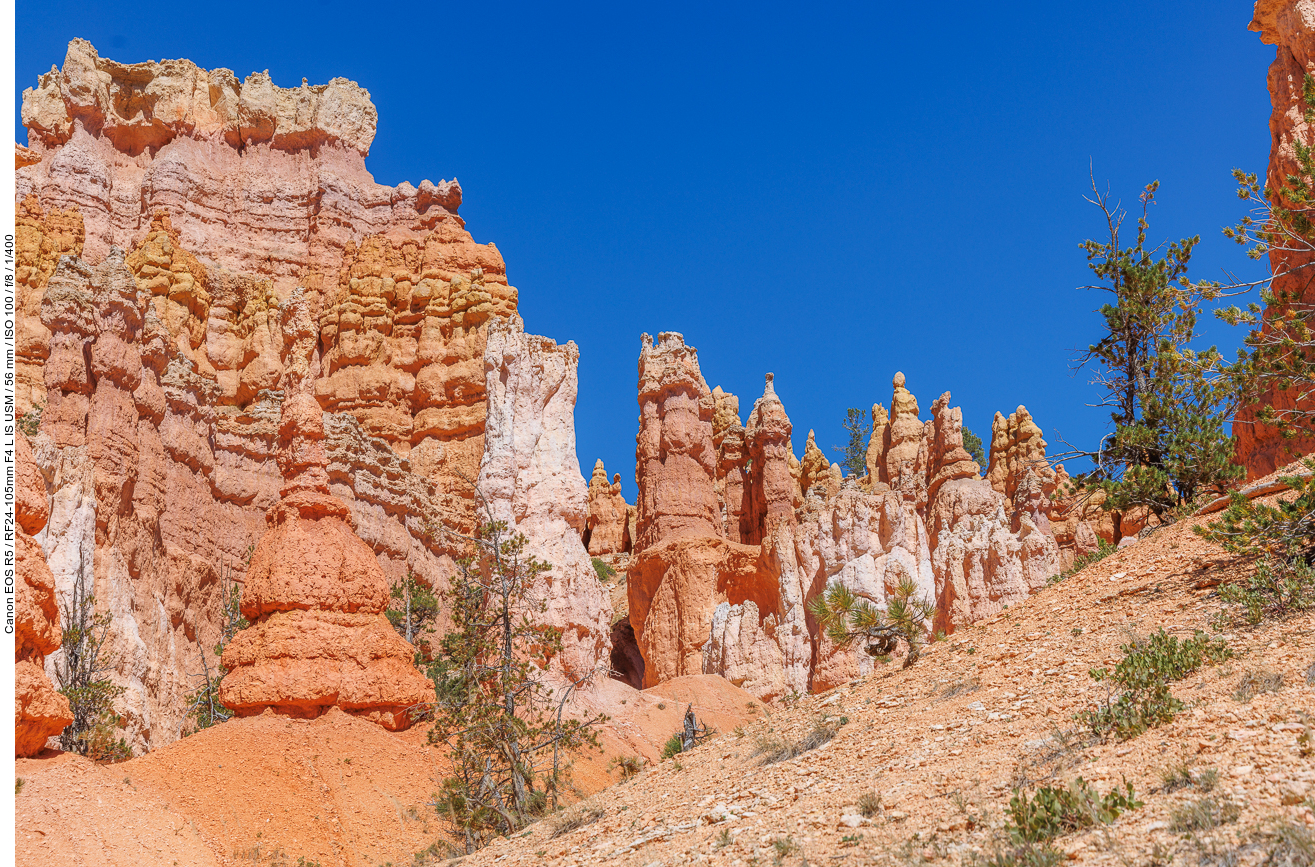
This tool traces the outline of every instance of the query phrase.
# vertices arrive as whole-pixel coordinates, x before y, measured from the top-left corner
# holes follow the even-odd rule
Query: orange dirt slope
[[[297,865],[300,859],[326,867],[375,867],[384,863],[410,864],[413,854],[444,838],[442,824],[429,805],[442,769],[442,751],[427,744],[424,724],[398,734],[335,709],[314,720],[293,719],[271,713],[224,722],[134,760],[101,766],[81,757],[47,750],[40,758],[16,760],[16,775],[25,782],[17,800],[17,863],[36,867],[151,867],[155,865]],[[606,706],[611,718],[598,729],[603,750],[576,757],[572,780],[584,796],[616,781],[607,764],[614,755],[640,755],[656,761],[667,737],[679,730],[686,706],[691,703],[702,721],[723,732],[764,714],[762,703],[718,676],[681,678],[643,693],[611,679],[597,686],[576,709],[579,715]]]

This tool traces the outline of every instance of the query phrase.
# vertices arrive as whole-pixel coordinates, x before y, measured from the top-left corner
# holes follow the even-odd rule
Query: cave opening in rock
[[[637,689],[643,689],[644,661],[636,641],[634,630],[628,619],[622,619],[612,626],[612,648],[610,657],[611,677],[627,683]]]

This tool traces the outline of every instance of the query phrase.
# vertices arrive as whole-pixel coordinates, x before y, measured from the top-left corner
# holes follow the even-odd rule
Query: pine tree
[[[1254,206],[1237,224],[1224,228],[1225,235],[1246,248],[1248,257],[1257,260],[1269,256],[1272,274],[1260,280],[1246,282],[1233,280],[1219,288],[1223,291],[1244,291],[1260,287],[1260,300],[1243,307],[1233,306],[1216,311],[1218,316],[1231,324],[1252,328],[1229,373],[1244,405],[1263,401],[1257,420],[1276,427],[1286,440],[1315,433],[1315,304],[1308,300],[1315,262],[1315,141],[1292,141],[1298,172],[1279,178],[1267,178],[1263,189],[1256,174],[1234,169],[1239,199]],[[1306,73],[1303,89],[1303,115],[1308,130],[1315,121],[1315,77]],[[1276,392],[1286,395],[1278,406],[1273,399]],[[1286,288],[1275,288],[1276,279]]]
[[[413,572],[408,569],[407,575],[390,588],[391,604],[384,614],[398,634],[411,644],[415,644],[421,631],[434,622],[439,610],[439,601],[429,586],[416,578]]]
[[[84,578],[79,574],[69,597],[60,606],[63,638],[61,652],[54,665],[58,691],[68,699],[74,721],[60,734],[60,748],[67,752],[75,752],[98,761],[120,761],[131,757],[131,750],[121,735],[121,720],[112,705],[126,690],[105,676],[114,669],[113,659],[107,647],[112,617],[106,612],[97,613],[95,596],[87,590]]]
[[[436,699],[430,743],[446,746],[451,770],[435,800],[435,807],[472,852],[499,835],[510,835],[554,807],[567,776],[566,756],[588,745],[598,746],[592,727],[604,717],[585,720],[563,719],[564,706],[575,684],[553,690],[543,678],[550,660],[562,650],[561,629],[537,623],[547,604],[536,591],[551,566],[527,554],[525,536],[510,531],[502,521],[488,521],[466,540],[471,547],[442,596],[452,629],[440,640],[437,656],[427,670],[435,685]]]
[[[963,445],[965,449],[976,463],[985,468],[987,464],[987,458],[981,438],[965,426],[962,430]]]
[[[214,661],[213,672],[202,648],[201,661],[202,672],[193,676],[202,678],[202,683],[188,697],[188,718],[193,722],[191,734],[231,719],[234,713],[221,703],[219,697],[219,685],[229,671],[221,662],[224,649],[238,632],[248,627],[249,623],[241,614],[241,585],[234,579],[231,569],[225,568],[220,578],[221,591],[220,637],[213,649]],[[246,559],[250,561],[251,548]]]
[[[1234,169],[1239,199],[1253,206],[1237,223],[1224,229],[1224,234],[1245,248],[1250,259],[1270,258],[1271,275],[1256,281],[1232,280],[1215,291],[1238,293],[1260,288],[1260,300],[1243,307],[1231,306],[1216,312],[1223,321],[1251,329],[1228,374],[1242,404],[1259,407],[1255,420],[1276,427],[1284,439],[1315,437],[1315,305],[1310,287],[1315,279],[1315,136],[1308,131],[1315,122],[1315,76],[1305,74],[1302,98],[1306,140],[1296,136],[1292,143],[1297,172],[1267,179],[1263,189],[1255,174]],[[1286,478],[1296,498],[1271,506],[1235,494],[1222,518],[1197,532],[1241,557],[1258,561],[1258,568],[1278,582],[1309,582],[1315,558],[1315,488],[1306,477]],[[1315,469],[1308,458],[1305,469]]]
[[[1106,333],[1079,358],[1077,366],[1093,369],[1093,382],[1102,392],[1098,406],[1109,408],[1114,429],[1094,451],[1075,450],[1061,457],[1089,457],[1095,468],[1074,481],[1088,492],[1103,491],[1103,508],[1121,511],[1144,505],[1157,515],[1193,501],[1199,494],[1225,492],[1243,473],[1231,461],[1235,443],[1223,428],[1236,403],[1236,393],[1218,349],[1193,350],[1201,305],[1220,296],[1217,284],[1191,282],[1186,272],[1199,235],[1170,243],[1159,258],[1161,247],[1147,247],[1148,213],[1159,185],[1156,181],[1143,190],[1135,244],[1126,247],[1120,234],[1127,213],[1093,185],[1093,201],[1104,215],[1109,241],[1086,240],[1081,246],[1099,283],[1084,288],[1101,290],[1113,297],[1100,308]]]
[[[841,454],[840,465],[845,468],[847,475],[856,479],[866,475],[866,453],[871,430],[871,424],[866,410],[851,407],[847,410],[845,419],[842,424],[848,436],[845,447],[836,446],[832,449]]]
[[[838,581],[830,583],[823,592],[808,602],[808,610],[817,620],[820,628],[837,648],[844,648],[860,642],[867,654],[874,657],[884,657],[894,652],[901,638],[909,648],[903,668],[911,667],[919,657],[927,622],[935,612],[935,605],[930,599],[918,595],[917,586],[909,575],[902,575],[883,612],[867,600],[860,598]]]

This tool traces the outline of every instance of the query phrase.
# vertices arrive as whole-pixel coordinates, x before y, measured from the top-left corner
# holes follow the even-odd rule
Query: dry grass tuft
[[[550,839],[555,839],[580,828],[593,824],[605,815],[605,810],[590,804],[588,805],[577,805],[567,810],[550,820],[551,828]]]

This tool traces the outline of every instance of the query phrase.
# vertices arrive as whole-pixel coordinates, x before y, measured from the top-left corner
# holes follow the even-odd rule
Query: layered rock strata
[[[73,720],[67,698],[56,692],[43,667],[45,656],[60,647],[62,635],[53,577],[40,545],[34,537],[46,527],[50,515],[45,482],[36,464],[26,437],[20,433],[15,438],[16,465],[15,534],[16,557],[14,642],[15,654],[15,750],[17,756],[34,756],[41,751],[49,737],[57,735]]]
[[[370,548],[353,532],[348,506],[330,493],[322,409],[310,392],[313,381],[310,360],[318,337],[304,296],[296,291],[283,308],[285,342],[290,345],[290,361],[283,380],[286,397],[280,414],[278,460],[283,480],[279,501],[266,514],[270,527],[254,550],[242,595],[241,612],[251,625],[237,634],[224,650],[222,663],[229,671],[220,685],[220,700],[243,717],[269,709],[299,717],[316,717],[333,706],[397,731],[410,725],[408,709],[432,699],[432,685],[411,666],[413,648],[396,633],[383,615],[388,603],[388,583]]]
[[[714,396],[699,370],[696,351],[678,333],[662,333],[655,344],[649,335],[643,335],[639,369],[640,432],[637,438],[638,528],[634,555],[627,573],[629,620],[644,661],[643,684],[648,687],[682,675],[703,673],[708,624],[720,604],[750,605],[765,618],[780,611],[778,593],[766,571],[758,568],[759,547],[725,539],[723,512],[716,495],[717,454],[713,442]]]
[[[475,484],[485,457],[487,332],[514,313],[517,299],[496,246],[475,243],[456,212],[462,196],[456,182],[378,186],[363,165],[376,122],[367,92],[346,80],[282,90],[260,73],[240,81],[227,70],[203,71],[186,60],[124,65],[100,57],[89,44],[75,39],[64,61],[24,95],[30,147],[17,149],[18,412],[41,417],[33,452],[51,488],[52,522],[40,539],[60,595],[82,579],[111,618],[110,643],[128,740],[138,750],[170,742],[186,729],[186,703],[218,639],[223,588],[242,578],[285,481],[277,463],[289,350],[280,328],[284,305],[299,287],[299,305],[312,319],[309,390],[323,408],[328,485],[390,582],[412,573],[440,590],[460,548],[430,529],[437,522],[461,531],[475,526]]]
[[[216,378],[216,403],[243,406],[278,379],[277,359],[268,342],[267,308],[297,287],[306,287],[322,323],[325,370],[316,391],[326,409],[353,413],[368,433],[387,440],[421,474],[437,485],[444,508],[468,528],[474,517],[471,485],[482,458],[484,323],[515,311],[516,291],[506,284],[505,265],[495,246],[474,243],[457,212],[462,195],[457,181],[388,187],[376,184],[363,164],[378,121],[367,91],[347,79],[280,89],[262,72],[239,81],[229,69],[203,70],[185,59],[124,65],[101,57],[87,41],[73,40],[64,61],[23,94],[31,160],[16,173],[17,193],[57,224],[70,212],[80,217],[79,235],[56,227],[46,232],[54,256],[63,246],[98,265],[112,247],[143,250],[150,292],[173,316],[166,326],[186,325],[189,346],[178,347],[203,376]],[[20,368],[39,363],[39,334],[33,333]],[[172,244],[150,239],[162,215],[169,219]],[[27,292],[39,302],[40,268]]]
[[[711,392],[699,371],[696,351],[685,345],[681,334],[671,332],[659,334],[656,345],[648,334],[643,334],[639,368],[640,431],[637,440],[637,550],[651,547],[661,540],[680,537],[696,538],[721,536],[722,519],[715,491],[716,455],[712,440],[713,402]]]
[[[17,170],[18,198],[35,193],[43,208],[76,209],[86,222],[86,258],[95,264],[114,246],[128,248],[141,239],[157,209],[170,214],[186,248],[201,251],[224,267],[269,279],[282,296],[299,284],[317,293],[335,286],[347,246],[371,235],[402,235],[416,239],[455,217],[462,195],[456,181],[387,187],[375,184],[363,164],[376,130],[377,113],[365,88],[339,77],[326,84],[278,88],[266,73],[253,73],[241,81],[228,69],[203,70],[188,60],[124,64],[101,57],[90,43],[77,38],[70,43],[62,66],[42,75],[36,87],[24,90],[22,112],[30,153],[40,160]]]

